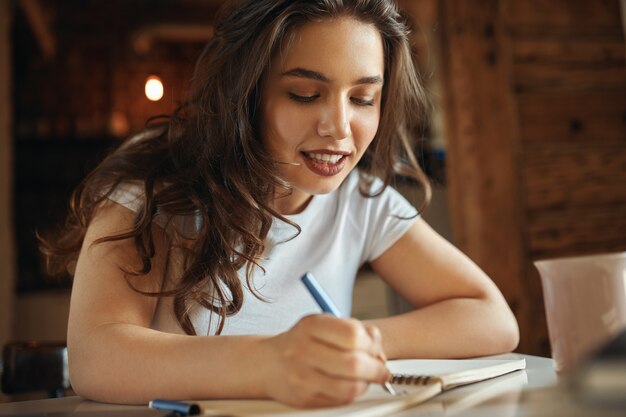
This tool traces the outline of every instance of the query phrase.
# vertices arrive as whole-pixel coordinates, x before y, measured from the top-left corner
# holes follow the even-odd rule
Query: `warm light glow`
[[[145,93],[147,98],[152,101],[156,101],[160,100],[163,96],[163,85],[160,78],[156,76],[151,76],[146,80],[145,89]]]

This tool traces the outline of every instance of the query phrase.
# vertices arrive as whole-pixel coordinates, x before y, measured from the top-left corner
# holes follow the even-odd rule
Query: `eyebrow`
[[[311,79],[324,82],[330,82],[330,80],[323,74],[319,72],[302,68],[295,68],[281,74],[281,76],[287,76]],[[383,84],[383,78],[378,75],[374,76],[369,76],[363,77],[358,79],[353,82],[354,85],[365,84]]]

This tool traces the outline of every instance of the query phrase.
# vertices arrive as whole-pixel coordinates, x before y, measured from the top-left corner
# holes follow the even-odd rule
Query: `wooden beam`
[[[522,172],[526,189],[526,207],[529,212],[539,212],[557,210],[595,207],[599,209],[610,207],[616,208],[626,204],[626,147],[624,143],[616,142],[593,143],[577,142],[559,142],[555,143],[543,143],[524,147],[524,166]],[[614,231],[598,229],[592,232],[600,237],[609,235]],[[626,245],[626,229],[622,234]],[[621,213],[626,219],[626,212]]]
[[[11,22],[13,14],[11,9],[12,2],[6,1],[0,1],[0,347],[13,338],[13,316],[15,277],[15,243],[13,231],[13,197],[12,193],[13,173],[13,155],[11,129],[12,115],[11,70]]]
[[[47,59],[54,57],[56,50],[56,40],[48,25],[44,11],[39,0],[20,0],[19,4],[24,12],[42,52],[43,56]]]
[[[624,40],[626,41],[626,4],[626,0],[620,0],[621,17],[622,27],[622,32],[624,36]],[[626,44],[626,42],[625,41],[625,46]]]
[[[158,41],[175,42],[200,42],[205,43],[213,36],[214,28],[210,25],[197,25],[183,24],[163,23],[140,28],[132,37],[132,42],[134,50],[138,53],[145,53],[149,52],[153,44]]]
[[[582,66],[591,64],[602,65],[623,65],[625,61],[625,44],[623,35],[607,36],[600,41],[596,39],[584,39],[580,40],[575,38],[558,39],[542,38],[517,39],[513,41],[513,55],[516,63],[527,64],[578,65]]]
[[[626,144],[626,90],[616,88],[611,91],[567,92],[531,92],[517,95],[518,102],[521,139],[525,146],[551,144],[556,142],[573,143],[601,144],[606,142]],[[626,74],[626,69],[623,64],[622,69]]]
[[[533,326],[529,319],[529,303],[526,296],[529,290],[524,279],[526,268],[525,247],[522,235],[524,217],[519,178],[519,141],[514,94],[511,88],[511,69],[510,42],[502,17],[504,0],[442,0],[440,4],[443,93],[445,104],[445,132],[448,148],[447,174],[454,236],[457,245],[488,273],[505,295],[519,322],[522,339],[519,350],[527,353]]]
[[[569,208],[531,212],[529,216],[529,225],[528,229],[530,249],[534,258],[543,258],[626,250],[626,204],[616,204],[612,206]]]
[[[604,37],[623,36],[621,25],[621,16],[619,0],[533,0],[509,0],[509,10],[507,17],[510,24],[510,33],[514,36],[570,39],[575,38],[579,39]]]

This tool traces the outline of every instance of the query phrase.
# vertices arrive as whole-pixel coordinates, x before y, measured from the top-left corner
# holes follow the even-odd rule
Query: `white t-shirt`
[[[301,226],[301,233],[293,239],[289,240],[297,231],[291,226],[275,219],[266,241],[265,261],[261,264],[266,270],[255,269],[252,282],[256,291],[265,301],[257,299],[245,285],[245,270],[239,273],[244,289],[244,299],[242,308],[237,314],[227,317],[222,335],[258,334],[276,334],[287,330],[305,315],[320,313],[320,309],[299,279],[306,272],[312,272],[345,317],[350,317],[353,286],[358,269],[366,262],[376,259],[395,243],[410,227],[416,219],[417,210],[393,188],[387,187],[381,195],[373,198],[363,197],[359,191],[359,174],[355,169],[337,190],[328,194],[314,196],[303,212],[285,217]],[[171,297],[164,297],[159,301],[152,325],[154,329],[172,333],[184,333],[175,318]],[[138,184],[126,183],[117,188],[108,198],[136,212],[143,203],[143,192]],[[198,335],[215,334],[219,318],[203,307],[196,305],[190,310],[190,318]],[[197,219],[187,218],[178,220],[178,227],[196,228]],[[171,259],[167,275],[175,280],[181,271]],[[375,181],[372,190],[378,190],[382,183]],[[155,222],[165,225],[164,221],[157,216]]]

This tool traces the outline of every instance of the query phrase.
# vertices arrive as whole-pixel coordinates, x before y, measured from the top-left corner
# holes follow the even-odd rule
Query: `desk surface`
[[[507,416],[574,416],[592,416],[603,417],[624,416],[624,411],[613,408],[595,408],[583,403],[568,391],[566,382],[555,373],[551,359],[519,354],[498,355],[497,358],[526,358],[527,368],[522,374],[488,387],[484,382],[454,389],[418,406],[393,415],[397,417],[422,416],[466,416],[470,417]],[[22,415],[39,416],[58,413],[69,416],[74,413],[84,416],[101,414],[96,412],[127,411],[129,416],[134,411],[147,410],[144,407],[103,404],[84,400],[79,397],[65,397],[65,398],[17,402],[0,404],[0,415]]]

